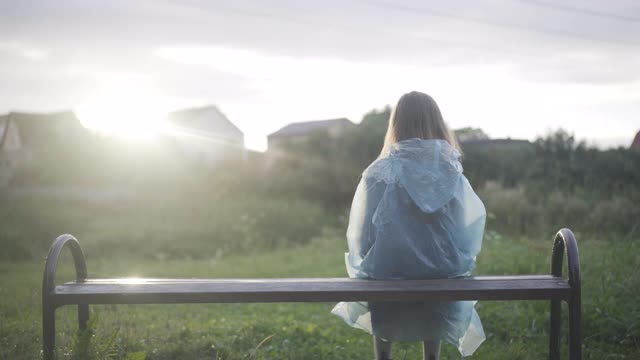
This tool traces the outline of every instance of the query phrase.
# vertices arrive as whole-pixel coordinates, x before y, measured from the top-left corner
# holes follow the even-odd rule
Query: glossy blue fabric
[[[408,139],[394,144],[389,153],[372,163],[364,172],[353,199],[347,233],[349,251],[345,257],[349,277],[372,279],[413,279],[450,278],[470,275],[475,266],[475,259],[481,248],[486,215],[484,205],[474,192],[462,171],[459,152],[443,140]],[[336,305],[331,312],[340,317],[348,324],[390,341],[420,341],[426,339],[446,341],[457,347],[463,356],[471,355],[486,338],[473,301],[452,302],[388,303],[344,302]]]

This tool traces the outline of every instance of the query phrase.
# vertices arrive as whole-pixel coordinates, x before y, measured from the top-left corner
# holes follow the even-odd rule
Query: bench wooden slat
[[[545,275],[527,276],[488,276],[453,279],[413,280],[370,280],[339,278],[243,279],[144,279],[134,278],[112,279],[88,279],[83,282],[71,282],[56,286],[52,297],[55,305],[76,304],[150,304],[175,303],[215,303],[296,302],[376,301],[423,301],[428,300],[441,301],[464,300],[520,300],[569,299],[570,287],[565,279]]]
[[[276,281],[296,282],[299,280],[303,280],[307,282],[320,281],[318,282],[341,280],[350,280],[342,277],[338,278],[250,278],[231,278],[227,279],[221,278],[142,278],[130,277],[128,278],[88,278],[81,284],[132,283],[153,283],[160,282],[164,283],[205,282],[221,282],[232,282],[241,280]],[[460,278],[464,280],[489,280],[493,281],[498,280],[557,280],[563,281],[564,279],[550,275],[540,274],[542,275],[501,275],[479,276],[475,276]],[[64,285],[79,284],[75,281],[65,283]]]

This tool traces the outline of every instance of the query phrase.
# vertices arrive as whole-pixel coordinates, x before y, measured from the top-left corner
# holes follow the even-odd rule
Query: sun
[[[164,107],[165,102],[163,98],[143,89],[120,87],[99,90],[87,101],[75,108],[75,112],[83,126],[100,133],[134,139],[142,139],[154,137],[163,131],[166,127],[166,114]]]

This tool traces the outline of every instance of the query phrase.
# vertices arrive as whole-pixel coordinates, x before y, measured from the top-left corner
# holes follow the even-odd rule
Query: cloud
[[[48,57],[48,52],[43,49],[30,46],[17,41],[7,41],[9,42],[0,43],[0,53],[5,53],[11,56],[17,56],[27,60],[36,62],[46,60]]]
[[[235,122],[267,132],[285,122],[346,115],[357,121],[364,111],[393,102],[402,92],[415,89],[433,93],[454,125],[481,125],[497,135],[530,136],[540,129],[559,122],[578,129],[586,123],[584,134],[597,134],[598,125],[610,117],[620,118],[622,132],[639,126],[640,108],[625,104],[640,103],[640,23],[515,1],[487,1],[456,0],[445,2],[366,0],[307,2],[276,0],[267,5],[260,0],[234,1],[177,0],[141,1],[110,0],[101,2],[44,0],[37,1],[0,2],[0,110],[19,106],[42,110],[71,106],[112,79],[135,82],[183,105],[191,101],[217,103]],[[562,5],[640,18],[640,5],[634,1],[605,2],[572,0]]]

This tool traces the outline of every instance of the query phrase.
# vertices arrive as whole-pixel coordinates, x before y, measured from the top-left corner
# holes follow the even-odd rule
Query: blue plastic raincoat
[[[372,279],[413,279],[450,278],[470,275],[475,266],[475,259],[481,248],[486,215],[484,205],[474,192],[462,171],[459,152],[443,140],[424,140],[416,138],[397,142],[385,156],[373,162],[364,172],[353,199],[347,233],[349,251],[345,257],[349,277]],[[391,341],[420,341],[427,339],[446,341],[456,346],[463,356],[470,356],[486,338],[473,301],[450,302],[390,303],[342,302],[331,311],[350,325]]]

